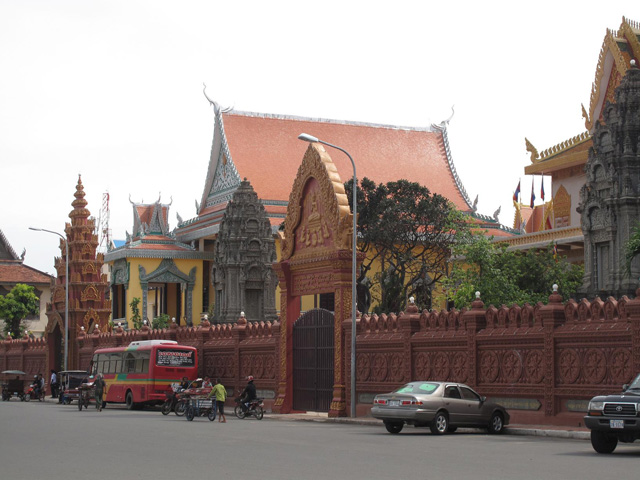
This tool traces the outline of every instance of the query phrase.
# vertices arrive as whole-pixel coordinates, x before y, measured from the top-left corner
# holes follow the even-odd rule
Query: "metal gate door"
[[[329,412],[333,394],[334,374],[334,316],[332,312],[322,309],[314,309],[303,314],[296,322],[293,327],[293,410]]]

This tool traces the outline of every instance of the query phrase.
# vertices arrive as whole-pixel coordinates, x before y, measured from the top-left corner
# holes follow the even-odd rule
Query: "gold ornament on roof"
[[[591,136],[590,136],[589,132],[584,132],[569,139],[542,151],[540,155],[540,161],[544,160],[550,157],[554,156],[575,146],[585,141],[589,140]]]
[[[539,155],[537,150],[527,138],[525,136],[525,140],[526,150],[531,153],[531,162],[536,164],[539,160]]]
[[[602,81],[605,74],[605,64],[607,53],[610,53],[614,61],[614,68],[612,75],[617,73],[620,80],[624,75],[628,67],[628,63],[621,51],[617,43],[618,39],[626,42],[631,45],[633,52],[633,41],[637,42],[637,38],[632,29],[630,22],[623,17],[621,26],[617,33],[608,28],[599,55],[595,76],[590,97],[589,120],[585,122],[585,126],[589,131],[593,128],[595,119],[595,113],[601,93],[601,88],[606,88],[610,85],[601,86]],[[619,85],[619,79],[616,84],[612,86],[614,90]]]

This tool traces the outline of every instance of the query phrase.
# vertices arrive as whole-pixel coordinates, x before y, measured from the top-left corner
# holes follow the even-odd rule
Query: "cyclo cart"
[[[192,421],[195,416],[207,416],[210,421],[216,420],[215,396],[209,397],[212,389],[210,386],[205,388],[190,388],[184,391],[186,399],[185,416],[188,421]]]
[[[18,370],[6,370],[1,372],[4,378],[2,382],[2,401],[9,401],[14,396],[18,397],[21,401],[25,401],[26,398],[24,390],[24,380],[25,372]]]
[[[82,370],[66,370],[58,373],[60,389],[58,403],[69,404],[74,400],[78,400],[80,397],[80,391],[79,389],[80,385],[88,380],[88,375],[86,371]]]

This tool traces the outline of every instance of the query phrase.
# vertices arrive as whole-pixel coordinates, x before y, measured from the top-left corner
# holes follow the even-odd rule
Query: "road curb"
[[[383,427],[382,421],[370,418],[329,417],[325,415],[313,414],[268,414],[263,418],[278,421],[298,421],[324,423],[332,423],[362,425],[377,427]],[[516,435],[585,440],[589,440],[590,436],[589,431],[566,430],[554,428],[530,428],[518,426],[513,428],[506,426],[504,433],[508,435]],[[478,429],[459,429],[461,431],[478,431]]]

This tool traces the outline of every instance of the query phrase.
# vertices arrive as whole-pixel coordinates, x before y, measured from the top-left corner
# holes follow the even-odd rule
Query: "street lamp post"
[[[67,239],[61,234],[57,232],[40,228],[29,227],[29,230],[46,232],[57,235],[65,242],[65,282],[65,332],[64,355],[64,371],[68,370],[68,344],[69,328],[68,323],[69,301],[69,248]]]
[[[356,289],[356,273],[357,259],[356,255],[357,239],[357,212],[356,189],[357,178],[356,173],[356,167],[352,157],[346,150],[340,147],[324,141],[305,133],[298,135],[298,139],[308,142],[319,143],[336,149],[344,153],[350,159],[353,169],[352,196],[352,212],[353,216],[352,235],[352,321],[351,344],[351,380],[350,413],[351,417],[356,417],[356,306],[357,302]]]

